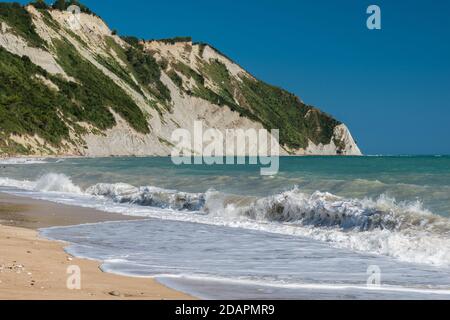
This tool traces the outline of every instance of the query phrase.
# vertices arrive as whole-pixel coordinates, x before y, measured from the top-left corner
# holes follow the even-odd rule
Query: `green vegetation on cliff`
[[[25,39],[30,46],[42,48],[54,54],[56,60],[71,80],[50,74],[30,61],[27,57],[21,58],[0,47],[0,152],[28,153],[27,149],[10,139],[10,135],[38,135],[51,146],[60,147],[62,140],[71,141],[78,134],[87,133],[80,123],[88,123],[99,133],[114,126],[116,122],[112,110],[126,120],[135,131],[146,134],[150,132],[147,117],[130,95],[102,71],[84,57],[65,36],[70,35],[84,49],[90,52],[96,61],[119,78],[137,93],[164,118],[162,106],[170,111],[173,103],[169,89],[161,79],[164,72],[181,91],[188,95],[203,99],[219,106],[226,106],[243,116],[260,123],[267,129],[280,129],[280,143],[293,149],[306,148],[310,140],[316,144],[328,144],[333,139],[335,127],[341,123],[323,112],[302,102],[293,94],[244,74],[232,76],[221,58],[208,60],[203,57],[206,50],[215,50],[217,54],[227,58],[217,50],[206,44],[198,44],[199,55],[192,55],[191,37],[181,37],[159,40],[168,45],[186,42],[181,58],[170,53],[164,55],[164,50],[146,51],[142,42],[137,37],[122,37],[126,44],[116,41],[114,36],[102,35],[104,41],[99,46],[104,52],[92,50],[88,38],[60,25],[49,12],[47,4],[41,0],[37,0],[32,4],[41,12],[44,23],[54,31],[62,35],[61,39],[54,38],[48,45],[36,32],[31,16],[24,7],[16,3],[0,3],[0,19],[12,28],[11,32]],[[77,1],[57,0],[52,9],[65,10],[72,4],[79,5],[84,13],[92,12]],[[344,149],[343,141],[334,140],[336,147]],[[183,47],[178,45],[177,50]]]
[[[56,0],[52,6],[53,9],[56,9],[62,11],[66,10],[72,5],[78,6],[79,7],[81,12],[89,14],[94,14],[89,8],[78,1],[76,0]]]
[[[280,143],[294,149],[307,148],[309,139],[316,144],[329,144],[333,136],[335,126],[341,123],[325,113],[303,103],[294,95],[284,90],[255,79],[243,76],[240,81],[231,76],[225,65],[218,60],[212,60],[208,62],[203,62],[199,73],[182,63],[173,64],[173,68],[187,77],[194,80],[197,87],[190,93],[220,106],[227,105],[230,109],[238,112],[243,116],[259,122],[267,129],[280,129]],[[205,86],[205,77],[217,86],[213,89]],[[173,81],[182,89],[182,82],[176,79]],[[176,77],[172,74],[171,78]]]
[[[36,0],[36,1],[29,3],[32,5],[37,9],[41,9],[46,10],[50,8],[50,6],[46,4],[47,3],[43,0]]]
[[[172,64],[172,68],[182,74],[189,79],[192,79],[195,83],[195,88],[191,91],[187,91],[188,94],[201,98],[210,102],[215,105],[222,106],[227,105],[234,111],[238,112],[242,116],[244,116],[256,121],[258,120],[248,109],[244,108],[235,102],[231,97],[224,94],[219,94],[209,88],[205,84],[205,79],[203,75],[197,72],[182,62],[175,63],[177,64]],[[182,79],[175,79],[175,83],[178,85],[181,90],[183,90],[182,85]],[[219,86],[222,86],[224,84],[219,82]],[[225,91],[219,90],[223,93]],[[173,74],[172,77],[176,77]]]
[[[169,89],[164,85],[160,79],[161,77],[161,69],[157,62],[150,54],[146,53],[143,50],[130,46],[126,52],[126,57],[129,64],[137,77],[138,81],[155,96],[162,102],[170,102],[171,98]]]
[[[4,144],[9,134],[34,136],[36,134],[54,146],[58,146],[63,139],[70,140],[69,125],[78,130],[82,130],[76,122],[86,122],[101,130],[107,129],[115,125],[115,120],[109,108],[121,115],[136,131],[144,133],[149,132],[146,118],[140,109],[125,92],[99,70],[80,56],[71,45],[62,41],[55,41],[54,45],[58,54],[58,61],[68,74],[75,78],[77,82],[67,81],[58,76],[51,75],[41,68],[32,63],[27,57],[21,58],[8,52],[0,47],[0,132]],[[59,90],[53,89],[44,83],[44,79],[50,80]]]
[[[42,47],[46,44],[39,36],[36,32],[30,14],[24,8],[24,7],[17,3],[0,3],[0,22],[3,21],[7,24],[13,29],[13,32],[27,40],[30,45],[36,47]]]
[[[335,126],[340,123],[328,115],[310,106],[305,105],[294,95],[277,87],[269,85],[261,81],[247,78],[243,78],[241,89],[243,96],[242,104],[248,107],[261,121],[266,128],[280,128],[280,142],[295,149],[308,147],[308,139],[317,144],[329,144],[333,134]]]
[[[70,109],[78,107],[71,103],[67,98],[45,85],[36,75],[39,75],[44,77],[48,76],[47,72],[34,64],[26,57],[22,58],[11,54],[2,48],[0,48],[0,130],[3,135],[16,134],[38,135],[53,145],[57,145],[64,138],[69,138],[69,130],[59,115],[59,111],[66,112],[71,115]]]
[[[116,112],[122,116],[137,132],[148,133],[149,131],[146,118],[140,109],[130,97],[116,84],[100,70],[89,62],[82,58],[73,46],[65,41],[55,40],[53,42],[57,51],[58,61],[68,75],[73,77],[82,83],[67,82],[63,81],[57,84],[62,86],[61,91],[73,100],[79,102],[86,120],[101,129],[109,128],[115,125],[115,121],[111,113],[108,108],[112,108]]]

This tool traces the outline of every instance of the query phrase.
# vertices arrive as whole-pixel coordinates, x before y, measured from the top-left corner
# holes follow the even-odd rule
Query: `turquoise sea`
[[[403,298],[450,298],[450,156],[368,156],[363,157],[284,157],[280,159],[280,172],[274,176],[261,176],[258,165],[174,165],[170,158],[12,159],[0,160],[0,191],[36,198],[142,217],[138,222],[113,222],[42,230],[42,235],[72,243],[66,250],[75,255],[102,260],[105,271],[131,275],[155,277],[165,284],[203,298],[356,298],[364,299]],[[374,269],[382,285],[366,286]]]

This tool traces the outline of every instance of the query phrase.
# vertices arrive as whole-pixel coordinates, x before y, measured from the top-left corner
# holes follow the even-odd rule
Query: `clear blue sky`
[[[212,44],[262,80],[282,87],[298,95],[302,100],[331,114],[348,125],[365,154],[450,154],[450,0],[411,1],[305,0],[244,0],[240,1],[218,0],[128,0],[84,0],[83,2],[104,19],[112,29],[117,29],[121,35],[133,35],[143,38],[163,38],[177,36],[192,36],[194,40]],[[382,31],[371,31],[366,28],[366,8],[371,4],[380,5],[382,12]]]

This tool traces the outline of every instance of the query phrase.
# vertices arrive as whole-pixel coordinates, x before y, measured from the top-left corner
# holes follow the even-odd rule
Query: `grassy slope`
[[[101,71],[89,62],[83,59],[72,45],[63,41],[54,40],[54,45],[57,51],[58,61],[65,71],[69,75],[80,81],[81,84],[71,82],[59,81],[57,86],[60,86],[62,93],[79,104],[81,113],[78,115],[100,129],[110,128],[115,125],[114,118],[107,108],[111,108],[116,112],[122,116],[137,132],[148,133],[149,131],[146,118],[140,109],[128,95],[123,90]]]
[[[66,41],[54,41],[53,46],[56,51],[59,63],[67,74],[77,79],[77,83],[65,81],[58,77],[49,75],[26,59],[21,59],[1,49],[0,78],[0,134],[6,137],[12,133],[33,135],[37,134],[54,146],[58,146],[62,139],[69,139],[67,123],[81,132],[82,130],[75,122],[84,121],[101,130],[113,127],[116,123],[109,108],[121,115],[137,132],[149,133],[146,118],[140,109],[122,89],[89,62],[82,58],[73,46]],[[225,66],[217,60],[203,61],[200,74],[181,62],[171,64],[172,71],[168,72],[169,77],[183,90],[183,81],[174,70],[194,80],[196,84],[194,90],[185,92],[221,106],[226,105],[243,116],[262,123],[266,129],[280,129],[280,142],[294,149],[305,148],[310,140],[316,143],[328,144],[332,137],[335,126],[341,123],[328,115],[310,106],[305,105],[295,96],[286,91],[257,80],[244,77],[239,82],[231,76]],[[128,49],[123,49],[111,39],[106,39],[109,50],[114,50],[116,54],[128,67],[123,67],[114,60],[100,56],[96,57],[99,62],[126,82],[139,93],[145,90],[155,97],[160,104],[168,106],[171,100],[170,92],[160,79],[162,69],[166,70],[168,66],[158,64],[150,53],[144,52],[137,38],[123,38],[132,46]],[[23,37],[34,47],[46,47],[35,31],[28,12],[19,5],[0,3],[0,19],[5,21],[14,28],[14,32]],[[49,79],[60,88],[59,92],[52,90],[34,77],[37,73]],[[59,28],[58,24],[44,11],[45,22],[53,28]],[[206,78],[217,85],[212,89],[206,86]],[[134,82],[131,75],[138,81],[139,85]]]
[[[6,22],[14,31],[18,35],[22,37],[27,40],[30,46],[37,47],[44,47],[45,43],[38,35],[35,31],[33,26],[31,17],[27,11],[20,4],[16,3],[0,3],[0,21]]]
[[[188,66],[180,62],[172,65],[173,69],[181,73],[185,76],[195,81],[197,87],[190,93],[218,105],[227,105],[233,110],[238,112],[242,115],[261,123],[268,129],[280,129],[280,142],[293,149],[304,148],[308,147],[308,139],[316,143],[329,144],[333,136],[334,128],[341,123],[325,113],[303,103],[294,95],[284,90],[261,81],[243,77],[241,82],[232,77],[224,64],[217,60],[202,63],[201,74],[196,72]],[[172,72],[171,77],[181,90],[183,86],[182,79]],[[205,77],[217,85],[213,90],[205,86]]]
[[[76,122],[82,121],[90,123],[95,127],[102,130],[113,127],[116,123],[109,107],[121,115],[137,132],[148,133],[149,129],[145,115],[129,96],[117,85],[92,64],[81,57],[73,46],[65,41],[55,40],[53,46],[57,53],[59,63],[68,75],[76,79],[78,83],[65,81],[59,77],[51,75],[31,62],[27,57],[21,58],[0,48],[0,147],[3,152],[18,153],[27,153],[27,150],[7,140],[10,134],[24,135],[38,135],[55,147],[59,146],[63,139],[70,140],[68,124],[80,132],[84,131]],[[28,12],[20,6],[14,4],[2,5],[7,11],[0,10],[0,18],[8,22],[17,34],[25,38],[31,45],[45,47],[35,32]],[[42,76],[52,81],[60,90],[51,89],[35,76]]]
[[[0,48],[0,133],[3,137],[1,147],[5,148],[5,139],[10,133],[15,134],[27,134],[32,135],[37,134],[43,138],[51,144],[56,145],[60,142],[62,138],[68,138],[68,129],[56,112],[58,108],[65,109],[71,104],[65,97],[50,89],[34,76],[37,75],[48,75],[45,71],[35,65],[27,58],[21,58],[11,54],[2,48]]]

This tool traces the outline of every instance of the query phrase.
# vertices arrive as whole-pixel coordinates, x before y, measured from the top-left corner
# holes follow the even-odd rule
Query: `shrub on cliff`
[[[29,3],[37,9],[42,9],[46,10],[50,8],[45,2],[44,0],[37,0],[35,1],[31,3]]]

